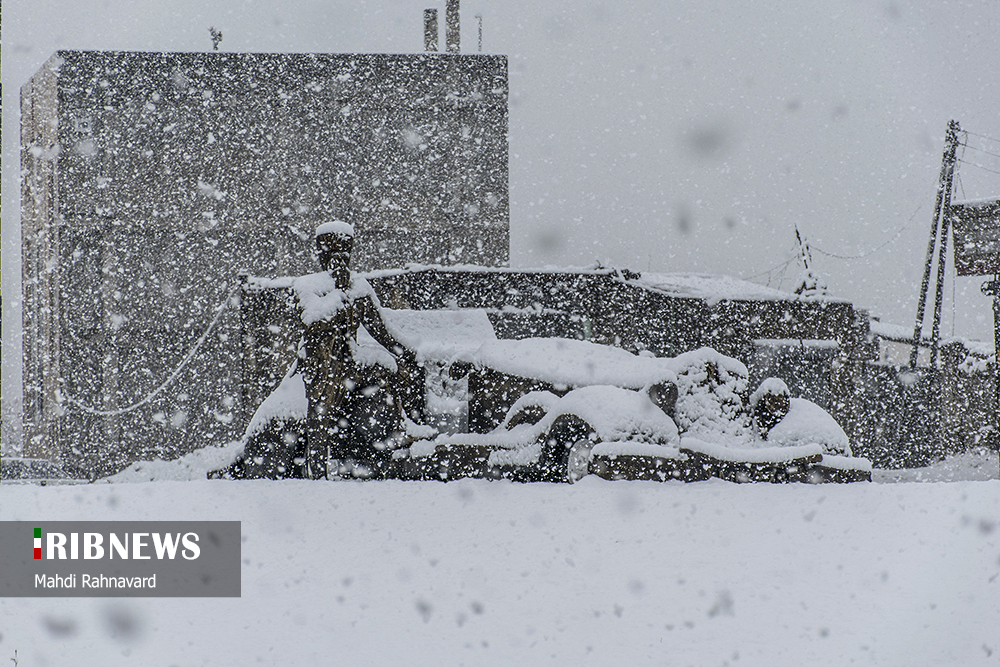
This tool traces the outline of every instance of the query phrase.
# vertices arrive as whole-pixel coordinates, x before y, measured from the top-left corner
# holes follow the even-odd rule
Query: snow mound
[[[769,445],[789,447],[816,444],[821,445],[825,454],[852,456],[848,438],[845,432],[825,410],[806,399],[791,398],[789,413],[770,430],[766,441]]]
[[[532,407],[537,408],[546,413],[553,409],[560,400],[558,396],[548,391],[531,391],[520,398],[515,402],[509,410],[500,427],[507,430],[511,421],[521,411]]]
[[[511,375],[541,380],[552,384],[579,387],[593,385],[612,385],[634,389],[639,389],[649,384],[674,379],[672,360],[668,358],[654,358],[640,357],[620,348],[577,340],[558,338],[534,338],[519,340],[496,340],[485,343],[465,359],[480,368],[487,367]]]
[[[951,456],[926,467],[909,469],[877,470],[873,471],[873,481],[880,483],[949,482],[1000,480],[1000,458],[997,451],[981,447]]]
[[[693,437],[684,437],[681,441],[682,448],[703,454],[722,461],[753,463],[781,463],[803,458],[823,455],[822,447],[816,444],[793,446],[783,446],[740,448],[706,441]]]
[[[544,417],[536,425],[540,435],[546,433],[559,417],[571,415],[581,418],[594,429],[601,442],[608,442],[630,440],[636,442],[659,443],[663,444],[679,442],[678,431],[674,421],[649,400],[645,392],[633,391],[614,386],[598,385],[573,390],[558,400]]]
[[[262,403],[255,412],[242,438],[243,443],[259,432],[274,420],[305,420],[308,412],[308,403],[303,379],[294,365],[279,385]]]
[[[141,461],[134,463],[123,471],[102,480],[109,483],[130,483],[160,481],[184,481],[205,480],[208,472],[228,465],[242,452],[244,444],[243,440],[235,440],[220,447],[210,446],[199,449],[177,459],[167,461],[158,459],[150,461]]]

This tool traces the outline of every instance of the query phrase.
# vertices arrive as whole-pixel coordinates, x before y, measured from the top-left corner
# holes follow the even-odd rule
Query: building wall
[[[22,183],[22,217],[23,361],[23,452],[30,457],[54,458],[59,454],[54,438],[40,425],[56,423],[58,406],[53,400],[44,400],[45,396],[54,397],[57,387],[56,380],[60,375],[60,339],[56,323],[58,308],[56,263],[59,227],[53,224],[57,217],[58,204],[55,184],[59,157],[57,87],[56,72],[50,67],[44,67],[22,88],[21,107]]]
[[[172,456],[213,441],[239,436],[247,418],[238,366],[241,347],[236,286],[241,270],[260,276],[314,272],[312,228],[336,217],[356,225],[355,269],[389,268],[410,262],[506,265],[509,257],[507,166],[507,74],[504,56],[426,54],[410,55],[58,52],[22,89],[23,246],[24,278],[25,455],[59,459],[81,474],[101,474],[148,455]],[[162,387],[154,397],[133,410],[122,412]]]

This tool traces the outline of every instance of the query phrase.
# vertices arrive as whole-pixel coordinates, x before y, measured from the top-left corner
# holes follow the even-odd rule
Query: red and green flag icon
[[[42,551],[41,547],[42,543],[41,534],[41,529],[38,527],[34,527],[34,559],[42,559],[41,553]]]

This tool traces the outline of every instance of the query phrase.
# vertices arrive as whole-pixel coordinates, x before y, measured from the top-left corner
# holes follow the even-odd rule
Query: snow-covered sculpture
[[[304,382],[308,402],[306,476],[314,478],[327,476],[326,461],[330,458],[342,460],[358,457],[357,449],[371,444],[354,442],[355,426],[347,398],[358,382],[358,371],[355,360],[358,328],[362,325],[373,338],[408,366],[415,366],[415,357],[389,333],[380,313],[377,297],[367,281],[352,275],[349,266],[354,237],[353,227],[346,222],[334,221],[320,225],[315,232],[317,253],[323,272],[299,278],[296,285],[305,330],[299,356],[298,368]]]

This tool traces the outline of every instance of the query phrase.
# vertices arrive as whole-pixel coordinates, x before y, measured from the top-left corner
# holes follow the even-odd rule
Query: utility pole
[[[916,367],[922,333],[931,269],[934,259],[934,251],[939,238],[938,265],[932,333],[931,367],[936,367],[939,342],[939,329],[949,223],[948,209],[950,205],[958,138],[960,127],[958,121],[952,120],[948,125],[936,197],[936,201],[930,236],[921,286],[913,339],[913,348],[910,358],[910,369]]]

